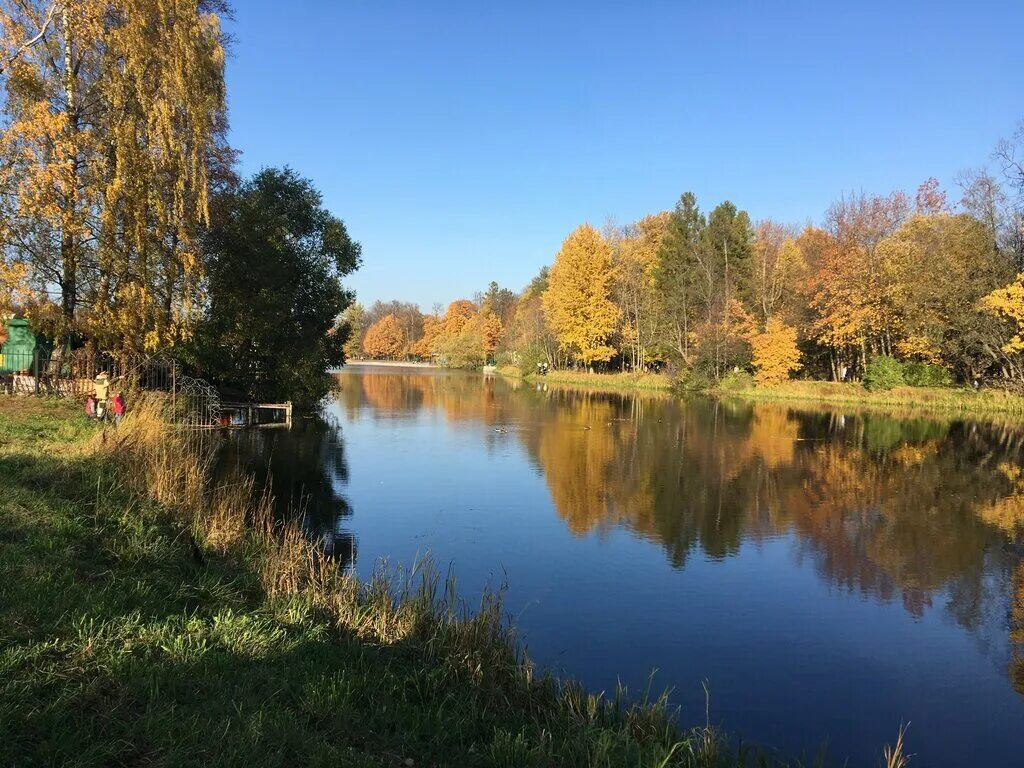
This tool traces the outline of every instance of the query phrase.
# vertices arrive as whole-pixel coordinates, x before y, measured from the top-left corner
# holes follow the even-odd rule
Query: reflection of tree
[[[376,419],[429,410],[449,420],[481,425],[487,443],[510,439],[490,426],[529,425],[512,431],[544,476],[557,512],[574,535],[581,536],[622,526],[662,547],[673,566],[682,567],[696,549],[715,559],[737,553],[743,541],[788,534],[797,544],[798,556],[810,560],[822,578],[842,589],[898,601],[915,616],[936,601],[996,657],[1008,659],[1014,684],[1024,693],[1024,565],[1019,561],[1024,539],[1024,432],[1012,427],[863,414],[799,411],[775,404],[741,404],[699,399],[687,404],[671,398],[618,395],[523,386],[467,375],[386,374],[344,376],[341,401],[350,412],[366,408]]]
[[[1011,614],[1011,641],[1013,645],[1012,655],[1009,673],[1014,688],[1024,696],[1024,562],[1019,562],[1012,577]]]
[[[342,528],[343,521],[353,513],[341,490],[348,482],[349,473],[340,427],[337,423],[320,418],[306,418],[297,421],[290,429],[249,429],[230,432],[221,459],[222,471],[238,468],[256,477],[259,488],[267,489],[273,496],[279,514],[293,518],[300,516],[308,535],[322,540],[326,550],[337,558],[344,567],[352,567],[355,557],[355,541],[352,533]]]
[[[713,558],[735,553],[743,540],[791,532],[825,580],[885,600],[899,599],[909,613],[919,616],[941,591],[949,613],[994,653],[1006,647],[1005,617],[1012,592],[1017,630],[1011,638],[1012,674],[1024,677],[1024,618],[1020,566],[1011,590],[1012,557],[1002,545],[1024,533],[1024,477],[1018,432],[1009,428],[929,421],[798,413],[776,405],[732,406],[700,401],[684,406],[669,400],[649,401],[639,413],[631,397],[561,392],[548,399],[557,406],[543,418],[540,430],[524,439],[543,469],[558,512],[577,535],[619,524],[660,544],[678,568],[696,546]]]

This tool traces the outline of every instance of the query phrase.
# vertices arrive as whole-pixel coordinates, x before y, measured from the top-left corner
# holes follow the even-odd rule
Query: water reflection
[[[341,427],[336,420],[319,416],[296,420],[291,429],[267,428],[229,431],[220,457],[221,471],[238,469],[255,476],[258,488],[264,488],[272,494],[279,513],[301,521],[307,535],[322,542],[325,550],[335,558],[344,570],[353,570],[356,558],[356,538],[348,523],[354,511],[342,491],[349,481],[349,469]]]
[[[910,616],[919,617],[938,601],[949,617],[970,632],[984,652],[1005,668],[1017,692],[1024,693],[1024,472],[1021,468],[1023,432],[1015,425],[800,410],[781,405],[611,395],[555,388],[543,389],[475,376],[370,371],[345,375],[339,401],[348,419],[409,419],[425,411],[471,429],[482,428],[488,451],[514,439],[543,475],[557,513],[573,536],[602,536],[622,528],[661,547],[672,566],[682,570],[695,551],[715,560],[737,554],[744,543],[795,535],[797,560],[812,562],[819,577],[840,591],[900,604]]]

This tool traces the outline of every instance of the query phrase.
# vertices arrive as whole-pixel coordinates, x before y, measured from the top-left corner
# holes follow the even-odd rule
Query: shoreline
[[[703,395],[723,400],[734,399],[752,402],[775,402],[839,408],[853,407],[898,415],[921,415],[981,417],[1001,416],[1024,422],[1024,396],[993,389],[974,390],[962,387],[936,388],[902,386],[882,391],[869,391],[860,384],[819,381],[793,381],[771,387],[740,389],[716,387],[683,391],[675,390],[667,374],[585,373],[570,371],[553,371],[543,376],[520,373],[517,369],[506,366],[497,369],[496,373],[510,379],[612,393],[637,392],[677,395]]]
[[[337,369],[332,369],[331,373],[342,373],[346,368],[371,367],[410,368],[435,369],[445,370],[444,366],[433,363],[414,361],[367,360],[351,360],[346,362],[345,365]]]
[[[735,390],[716,388],[707,390],[706,394],[722,399],[738,399],[750,402],[774,402],[813,405],[828,407],[852,407],[901,415],[922,415],[980,417],[1001,416],[1024,422],[1024,397],[999,390],[985,389],[977,391],[961,387],[935,388],[902,386],[888,390],[872,392],[855,383],[820,382],[816,381],[793,381],[775,387]]]
[[[670,394],[672,385],[670,380],[666,374],[595,373],[560,370],[553,370],[541,376],[531,373],[523,375],[518,369],[508,366],[501,366],[494,371],[497,375],[536,384],[540,383],[599,391],[613,392],[638,391],[649,393]]]

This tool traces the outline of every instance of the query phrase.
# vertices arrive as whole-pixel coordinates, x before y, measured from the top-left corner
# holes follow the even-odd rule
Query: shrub
[[[876,356],[869,361],[866,367],[863,380],[866,388],[871,391],[888,390],[905,384],[903,369],[899,361],[889,356]]]
[[[908,362],[903,365],[903,376],[906,384],[916,387],[949,387],[952,383],[952,376],[948,369],[940,365],[931,364],[920,362]]]
[[[753,389],[755,386],[755,378],[747,371],[740,370],[728,373],[719,383],[719,388],[726,391],[741,391]]]
[[[712,379],[702,370],[695,367],[682,368],[672,379],[672,388],[678,392],[697,392],[706,390],[712,387],[713,383]]]

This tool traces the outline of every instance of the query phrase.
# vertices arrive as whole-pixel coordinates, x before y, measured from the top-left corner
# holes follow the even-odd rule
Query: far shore
[[[335,369],[334,372],[339,372],[345,368],[358,367],[385,367],[408,368],[419,368],[442,369],[444,367],[434,363],[414,361],[386,360],[355,359],[346,361],[344,368],[340,369]]]
[[[893,412],[941,415],[980,416],[998,415],[1024,421],[1024,396],[989,387],[978,391],[964,387],[932,388],[903,386],[883,391],[869,391],[858,383],[794,380],[781,385],[738,389],[718,387],[700,391],[704,394],[723,399],[741,399],[751,401],[775,401]],[[524,375],[513,366],[501,366],[493,371],[505,377],[558,386],[609,392],[640,391],[665,395],[673,391],[672,381],[667,374],[599,373],[555,369],[542,377],[532,373]],[[444,366],[426,362],[371,360],[352,360],[345,365],[351,368],[372,367],[413,368],[447,370]]]

